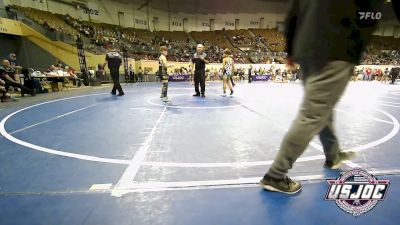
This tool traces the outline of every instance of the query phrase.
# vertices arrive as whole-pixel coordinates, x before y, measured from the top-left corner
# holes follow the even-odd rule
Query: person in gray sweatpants
[[[286,175],[298,158],[305,150],[315,135],[319,134],[326,158],[325,167],[331,169],[337,169],[343,161],[347,160],[354,156],[354,152],[342,152],[334,130],[334,108],[344,92],[355,66],[360,60],[362,51],[371,38],[375,27],[378,21],[372,18],[362,18],[360,12],[380,12],[383,2],[379,0],[292,0],[290,4],[290,9],[286,21],[286,28],[285,32],[288,56],[287,62],[288,66],[293,67],[295,61],[300,64],[303,77],[305,95],[299,112],[297,116],[283,140],[278,153],[271,167],[259,183],[265,190],[294,194],[301,190],[300,182],[292,180]],[[398,0],[392,0],[393,6],[398,6]]]

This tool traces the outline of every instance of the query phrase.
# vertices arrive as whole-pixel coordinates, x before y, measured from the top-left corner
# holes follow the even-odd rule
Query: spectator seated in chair
[[[2,64],[0,67],[0,79],[2,79],[5,83],[4,87],[8,93],[9,87],[13,87],[18,88],[21,90],[21,94],[22,96],[25,94],[29,94],[33,96],[35,95],[35,93],[33,89],[30,89],[24,86],[15,80],[13,78],[15,74],[15,70],[11,67],[10,63],[8,60],[4,60],[3,59]]]
[[[76,75],[75,70],[72,70],[74,69],[67,67],[69,66],[65,66],[64,71],[65,72],[69,75],[69,80],[72,80],[74,85],[78,86],[76,87],[81,87],[82,83],[83,80]]]
[[[96,71],[96,78],[102,80],[102,81],[106,81],[107,80],[106,77],[106,71],[104,70],[104,66],[102,64],[98,64],[98,67]]]
[[[19,83],[19,75],[17,75],[21,72],[22,68],[22,67],[17,65],[17,57],[15,53],[11,53],[10,52],[9,57],[8,61],[10,62],[10,67],[16,72],[13,77],[13,79]]]

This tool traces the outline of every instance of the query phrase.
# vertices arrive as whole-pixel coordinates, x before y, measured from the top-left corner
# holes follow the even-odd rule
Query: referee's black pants
[[[392,80],[391,84],[395,84],[396,80],[398,75],[396,74],[392,74],[391,79]]]
[[[119,68],[110,68],[110,71],[111,77],[113,81],[113,85],[112,94],[116,94],[116,90],[118,90],[119,94],[123,94],[124,93],[120,84],[119,79]]]
[[[196,94],[200,94],[201,93],[203,96],[205,93],[205,70],[201,70],[199,71],[195,71],[194,76],[194,80],[195,90]],[[201,91],[202,92],[200,92],[199,87],[200,85]]]

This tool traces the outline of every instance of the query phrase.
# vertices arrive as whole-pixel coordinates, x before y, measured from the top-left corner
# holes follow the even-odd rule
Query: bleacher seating
[[[272,52],[284,52],[285,50],[286,45],[285,40],[283,34],[279,32],[275,29],[251,29],[251,30],[255,35],[264,37],[264,41],[265,43]]]
[[[94,53],[103,53],[109,48],[113,46],[127,49],[131,57],[137,59],[155,59],[158,54],[158,49],[160,45],[165,45],[169,48],[170,54],[167,59],[175,61],[190,61],[190,55],[194,53],[197,43],[202,43],[206,46],[207,52],[212,62],[221,62],[223,49],[228,48],[232,50],[235,61],[243,63],[247,62],[260,63],[269,62],[272,60],[282,61],[286,45],[284,35],[275,29],[228,30],[193,32],[188,33],[181,31],[161,31],[153,32],[146,30],[127,28],[124,29],[116,25],[97,23],[79,20],[68,15],[61,15],[35,9],[14,6],[14,9],[23,13],[27,17],[51,31],[58,32],[74,36],[78,34],[84,35],[91,40],[90,44],[85,45],[88,51],[94,51]],[[400,39],[391,37],[383,37],[374,37],[364,56],[363,61],[366,63],[392,63],[399,64]]]
[[[50,30],[53,30],[58,32],[65,33],[71,35],[75,35],[78,33],[74,28],[70,26],[61,18],[56,14],[31,8],[26,8],[18,6],[14,6],[16,10],[20,11],[21,12],[26,16],[31,19],[35,22]]]
[[[237,47],[247,47],[252,45],[256,42],[255,37],[251,34],[249,30],[246,30],[243,29],[239,30],[227,30],[225,31],[226,37],[230,39],[233,44]]]
[[[189,38],[188,34],[186,32],[180,31],[170,31],[172,32],[166,31],[159,31],[155,32],[155,34],[156,36],[163,37],[168,40],[172,40],[182,42],[187,42]]]
[[[226,38],[223,32],[224,31],[204,31],[200,32],[194,31],[189,33],[196,41],[200,43],[201,42],[205,44],[206,45],[218,46],[222,48],[233,48],[233,47],[229,41]]]

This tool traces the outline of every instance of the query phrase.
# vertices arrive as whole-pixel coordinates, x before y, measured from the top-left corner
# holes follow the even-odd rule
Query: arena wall
[[[287,68],[285,64],[236,64],[236,69],[242,68],[246,70],[245,72],[247,75],[247,71],[251,65],[253,69],[258,70],[259,68],[263,68],[267,70],[273,65],[275,69],[279,69],[283,70]],[[150,60],[138,60],[140,61],[136,61],[136,65],[135,72],[137,72],[139,67],[143,67],[141,68],[144,69],[148,70],[150,74],[155,74],[158,69],[158,61]],[[355,67],[357,68],[355,69],[362,69],[368,67],[372,69],[378,69],[378,68],[383,70],[386,68],[392,69],[393,65],[359,65]],[[173,69],[170,69],[169,73],[173,73],[172,71],[177,68],[179,68],[183,67],[188,68],[191,63],[189,62],[169,62],[169,64],[173,65]],[[206,65],[206,69],[215,69],[220,70],[218,69],[222,68],[222,63],[211,63]]]
[[[41,1],[23,0],[3,0],[6,5],[17,5],[34,8],[46,11],[55,12],[62,14],[68,14],[75,18],[81,18],[84,20],[91,20],[95,22],[106,23],[141,29],[159,30],[168,31],[209,31],[211,28],[210,20],[214,19],[214,30],[227,29],[272,28],[277,27],[277,22],[282,22],[284,19],[284,13],[273,13],[271,9],[285,8],[285,3],[275,3],[265,2],[267,13],[246,14],[242,13],[220,14],[192,14],[177,12],[169,12],[149,7],[147,14],[147,7],[144,7],[140,10],[136,10],[141,6],[131,3],[121,3],[109,0],[96,1],[94,0],[78,2],[87,2],[87,7],[96,12],[92,14],[87,14],[82,8],[78,9],[75,7],[67,4],[63,4],[62,1],[46,0]],[[235,26],[235,19],[239,19],[239,24]],[[118,16],[119,12],[123,12],[123,16]],[[264,18],[263,23],[259,19]]]

